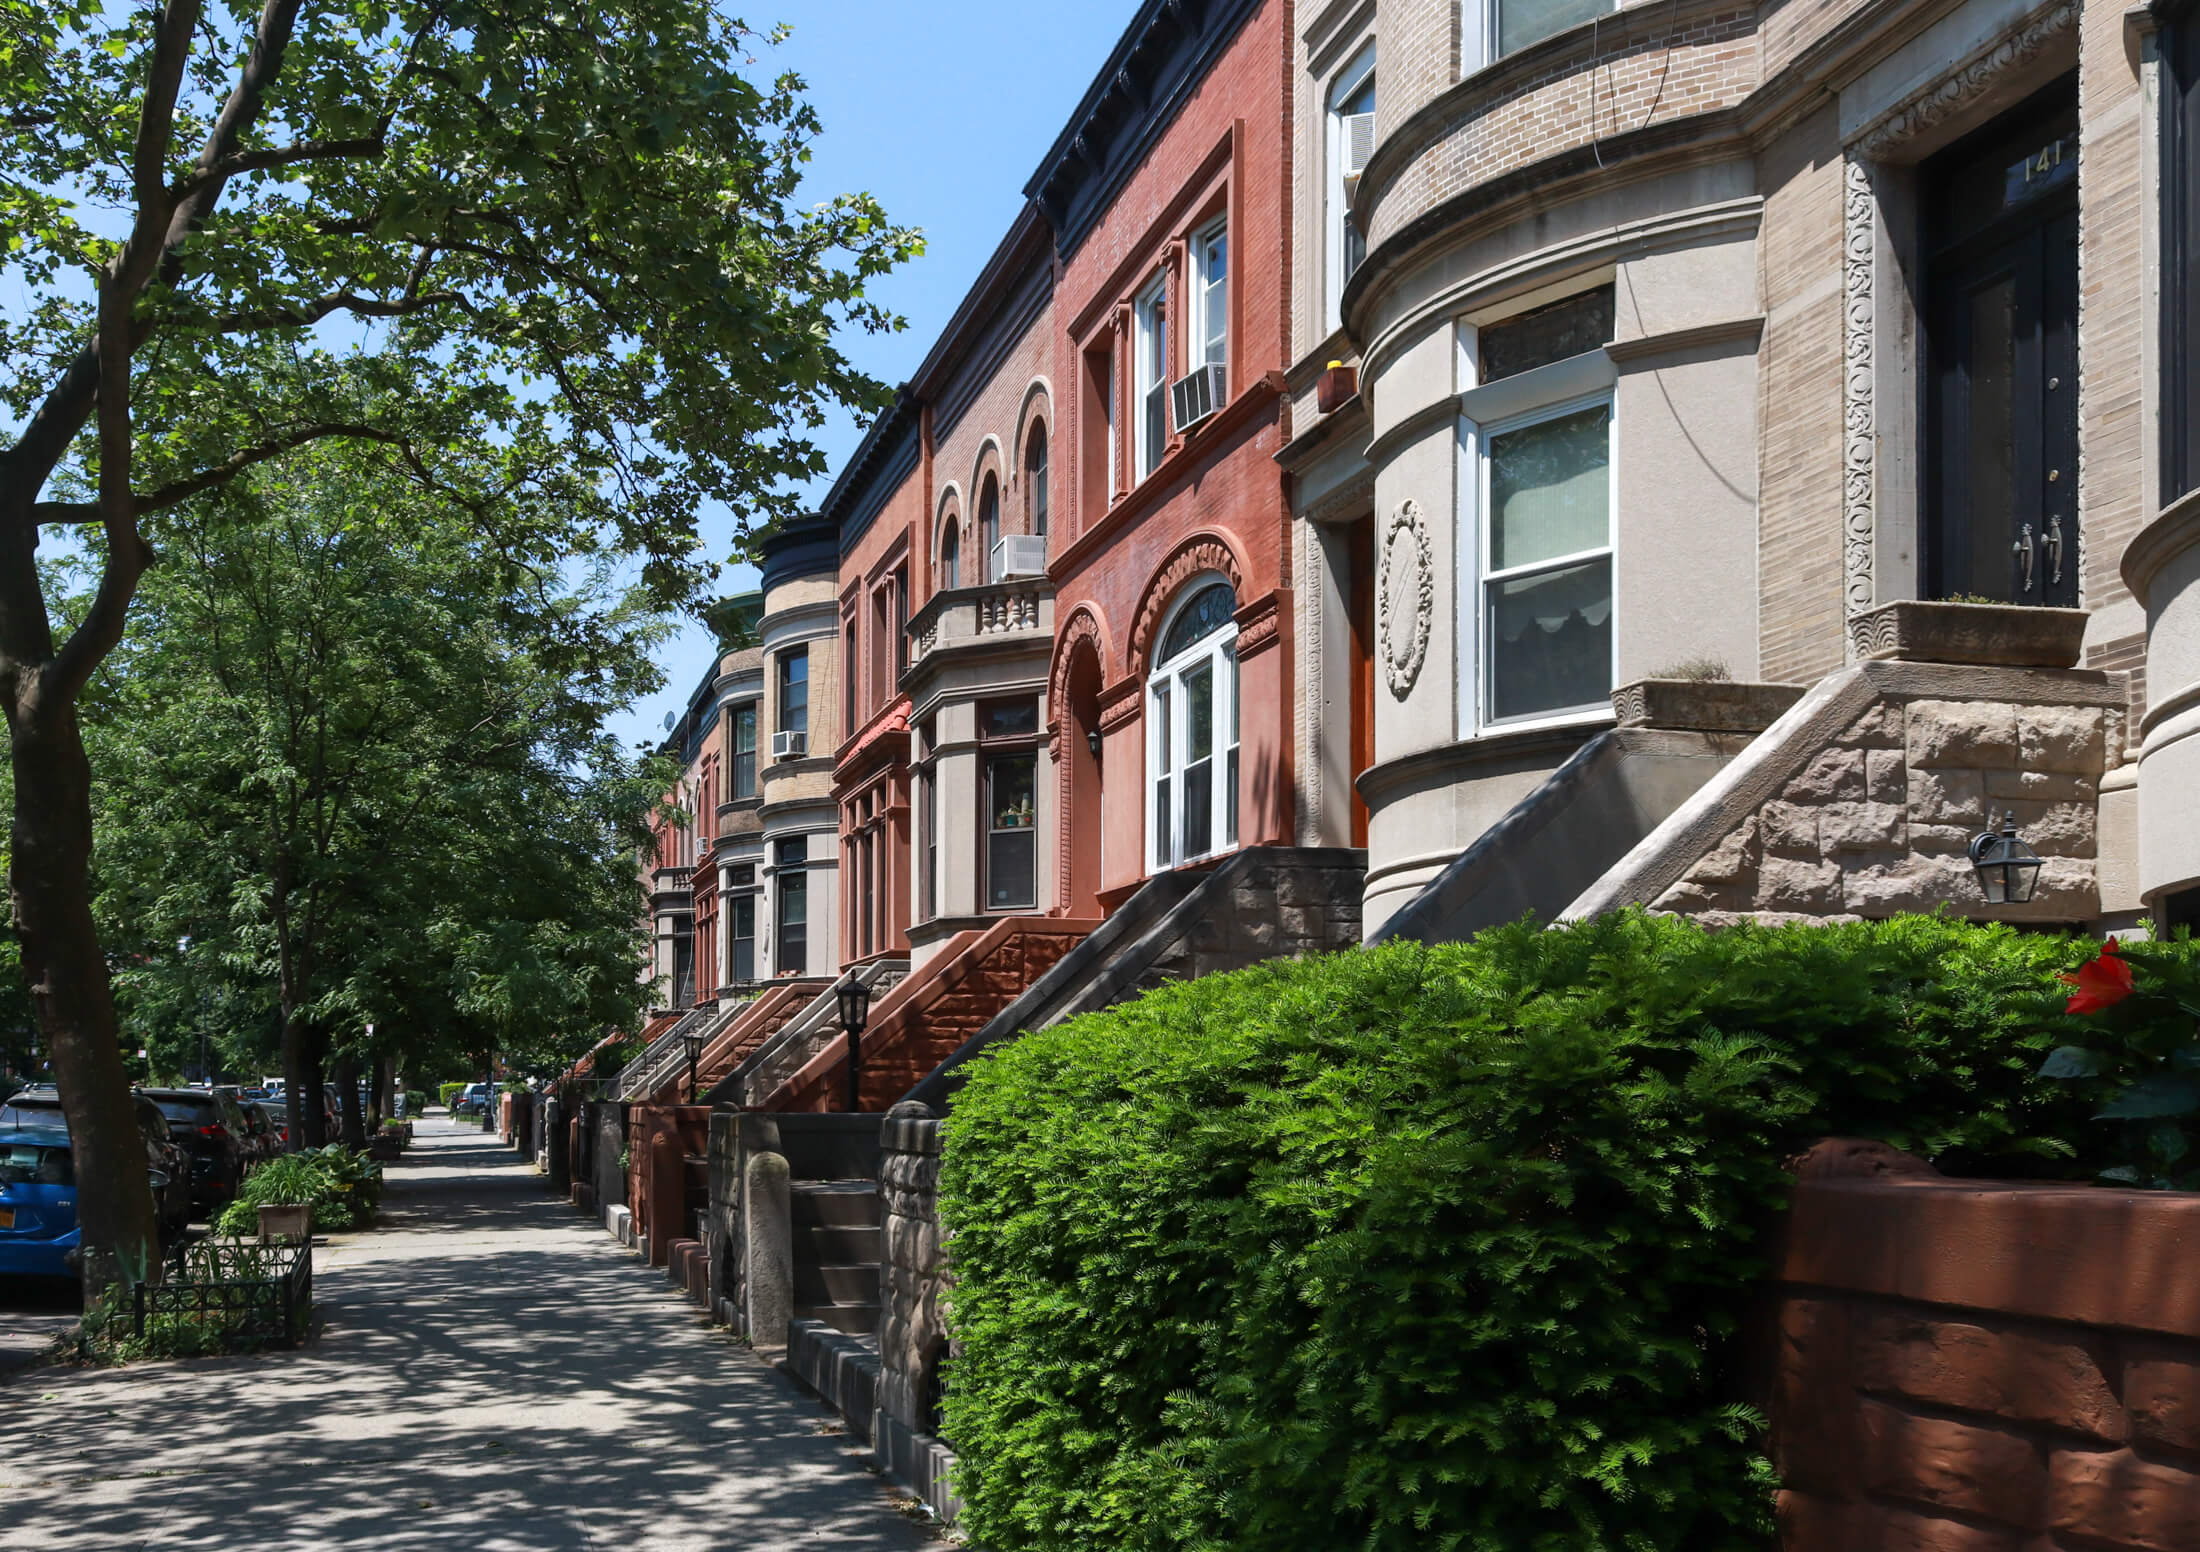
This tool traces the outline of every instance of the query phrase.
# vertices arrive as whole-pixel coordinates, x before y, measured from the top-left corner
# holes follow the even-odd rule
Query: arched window
[[[951,590],[961,587],[959,568],[959,524],[949,518],[941,544],[940,559],[941,590]]]
[[[982,583],[995,580],[995,554],[999,533],[999,487],[995,477],[990,472],[983,483],[978,509],[978,541],[982,550],[973,567],[977,582]]]
[[[1049,511],[1048,466],[1048,448],[1046,427],[1042,422],[1035,425],[1027,444],[1025,463],[1029,521],[1029,532],[1041,538],[1047,536]]]
[[[1192,586],[1163,629],[1147,692],[1148,822],[1150,869],[1154,872],[1215,854],[1236,845],[1239,747],[1235,596],[1228,582],[1210,579]]]

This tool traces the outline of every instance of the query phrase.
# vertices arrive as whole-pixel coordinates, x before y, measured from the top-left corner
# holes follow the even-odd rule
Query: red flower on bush
[[[2066,1012],[2074,1014],[2090,1014],[2114,1005],[2131,995],[2134,989],[2133,972],[2130,964],[2121,957],[2116,939],[2109,936],[2097,957],[2083,966],[2074,974],[2064,974],[2059,979],[2077,988],[2066,1003]]]

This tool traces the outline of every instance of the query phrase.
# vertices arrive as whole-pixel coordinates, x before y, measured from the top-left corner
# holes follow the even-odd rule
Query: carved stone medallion
[[[1414,685],[1425,660],[1432,627],[1434,604],[1434,569],[1430,539],[1418,503],[1409,498],[1398,503],[1379,541],[1377,560],[1377,603],[1379,648],[1387,682],[1394,697],[1403,701]]]

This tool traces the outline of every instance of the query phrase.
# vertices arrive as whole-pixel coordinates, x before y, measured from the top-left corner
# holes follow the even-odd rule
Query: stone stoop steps
[[[880,1192],[874,1180],[795,1182],[790,1189],[794,1288],[794,1321],[814,1320],[856,1337],[877,1332],[880,1308],[881,1220]]]

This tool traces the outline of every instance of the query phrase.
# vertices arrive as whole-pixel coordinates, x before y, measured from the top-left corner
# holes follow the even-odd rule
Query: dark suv
[[[167,1178],[167,1185],[155,1190],[155,1203],[163,1234],[171,1239],[189,1224],[194,1203],[188,1154],[170,1134],[168,1122],[162,1111],[142,1093],[132,1093],[139,1130],[145,1141],[149,1169]],[[50,1084],[27,1087],[0,1105],[0,1128],[15,1126],[26,1127],[65,1126],[57,1090]]]
[[[190,1161],[193,1206],[209,1212],[226,1204],[234,1194],[244,1174],[250,1137],[245,1120],[233,1100],[204,1089],[147,1089],[142,1092],[157,1105],[167,1119],[171,1136],[185,1149]]]

